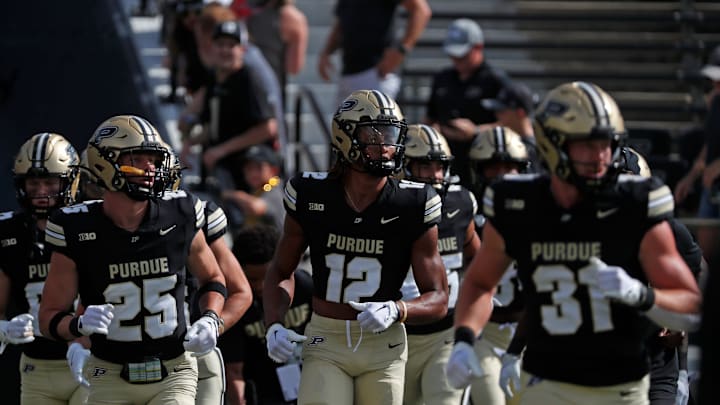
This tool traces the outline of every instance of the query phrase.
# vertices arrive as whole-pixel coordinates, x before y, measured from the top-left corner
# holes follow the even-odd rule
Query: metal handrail
[[[295,100],[295,107],[294,111],[295,123],[295,152],[296,172],[302,155],[306,157],[309,161],[313,171],[319,171],[320,167],[318,162],[313,155],[308,149],[308,145],[302,141],[302,127],[301,116],[303,108],[303,100],[307,98],[313,116],[317,121],[324,135],[328,146],[331,141],[331,131],[324,122],[323,114],[320,108],[319,104],[315,95],[311,88],[306,85],[301,85],[298,90]],[[332,155],[328,152],[328,167],[330,167]]]

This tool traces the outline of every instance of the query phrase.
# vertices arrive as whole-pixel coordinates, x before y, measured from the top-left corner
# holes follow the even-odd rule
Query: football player
[[[527,324],[527,344],[523,357],[523,369],[530,376],[521,393],[524,404],[566,403],[616,403],[647,404],[649,383],[647,339],[655,330],[651,320],[670,329],[692,329],[697,327],[701,299],[697,284],[678,251],[667,219],[673,215],[673,200],[669,188],[654,178],[620,177],[620,147],[626,135],[623,119],[614,100],[598,86],[583,82],[561,84],[549,92],[538,108],[535,126],[540,154],[549,171],[549,176],[509,176],[487,187],[483,199],[484,213],[488,220],[483,229],[483,244],[468,268],[456,307],[456,342],[446,370],[453,386],[463,386],[483,371],[472,349],[476,334],[486,325],[491,313],[493,291],[511,262],[515,260],[526,300],[524,320]]]
[[[50,261],[50,252],[45,249],[44,238],[48,216],[60,208],[73,203],[77,186],[77,167],[81,161],[74,147],[61,135],[54,133],[41,133],[34,135],[23,144],[15,159],[14,170],[15,185],[20,211],[0,213],[0,312],[3,318],[10,299],[21,313],[8,321],[0,321],[0,353],[6,344],[22,344],[21,369],[21,404],[47,403],[50,399],[55,403],[81,404],[88,393],[73,377],[65,359],[68,352],[68,344],[44,338],[41,334],[38,322],[38,311]],[[67,308],[74,307],[71,301]]]
[[[409,126],[405,143],[405,161],[403,167],[403,178],[432,185],[442,198],[442,218],[438,226],[438,250],[441,255],[447,276],[449,290],[448,313],[442,320],[424,325],[405,325],[408,336],[408,358],[405,374],[404,404],[439,404],[456,405],[460,403],[463,391],[450,386],[444,376],[444,367],[452,350],[453,332],[452,323],[455,303],[460,283],[460,274],[480,246],[480,241],[474,227],[474,217],[477,211],[477,203],[473,193],[458,184],[451,184],[450,167],[453,157],[445,138],[432,127],[420,124]],[[402,288],[403,300],[410,300],[420,295],[411,273],[409,271]]]
[[[228,222],[223,210],[211,201],[203,202],[206,221],[203,231],[210,247],[226,280],[228,296],[220,316],[220,328],[218,333],[222,334],[226,328],[232,327],[243,315],[251,305],[253,297],[249,282],[240,264],[224,239],[227,229]],[[219,348],[216,347],[206,353],[197,356],[198,372],[198,385],[195,405],[223,404],[226,385],[223,357]],[[191,288],[189,292],[191,304],[190,318],[193,322],[201,317],[201,311],[197,301],[198,293],[197,288]],[[193,277],[193,286],[197,285]]]
[[[228,383],[227,397],[228,405],[294,405],[297,394],[299,381],[290,377],[299,375],[299,363],[300,345],[287,364],[279,364],[268,357],[265,338],[266,330],[263,320],[262,292],[265,275],[275,251],[279,236],[279,230],[272,225],[258,224],[240,229],[233,242],[233,252],[240,263],[250,282],[254,296],[251,307],[235,325],[222,335],[218,344],[224,356]],[[303,333],[311,315],[312,287],[312,279],[308,272],[299,268],[294,272],[295,278],[294,296],[283,325],[299,334]]]
[[[155,128],[142,117],[122,115],[109,118],[98,127],[88,143],[88,166],[100,185],[106,189],[102,200],[91,201],[58,210],[47,223],[46,240],[53,248],[49,273],[40,308],[40,327],[43,334],[62,341],[89,335],[91,342],[91,355],[85,367],[85,377],[90,383],[88,403],[122,400],[137,403],[159,403],[194,404],[198,374],[197,365],[189,352],[204,353],[214,349],[220,325],[220,314],[227,294],[222,274],[202,232],[205,218],[202,201],[183,191],[166,192],[172,156]],[[189,329],[186,325],[184,307],[186,266],[197,277],[202,315]],[[81,316],[74,315],[68,311],[78,292],[85,309]]]
[[[303,367],[299,395],[299,404],[398,404],[402,402],[405,363],[407,358],[406,334],[403,323],[425,323],[440,320],[447,312],[447,280],[438,249],[437,225],[442,211],[441,199],[430,185],[395,179],[389,176],[398,172],[403,164],[404,139],[407,129],[402,113],[396,102],[377,90],[360,90],[352,93],[344,100],[333,117],[332,146],[339,156],[335,166],[328,172],[301,173],[292,178],[285,186],[286,217],[283,232],[274,259],[266,276],[263,297],[269,357],[278,362],[288,361],[297,342],[303,342]],[[283,321],[294,293],[294,272],[303,253],[309,245],[314,286],[313,314],[304,337],[285,328]],[[411,264],[420,296],[407,302],[401,299],[401,285]]]
[[[520,357],[511,357],[513,352],[511,344],[516,324],[521,317],[524,306],[516,270],[515,263],[512,263],[496,288],[494,299],[495,305],[489,321],[483,330],[482,337],[475,342],[474,348],[484,372],[483,376],[473,379],[471,385],[471,397],[474,404],[503,405],[513,396],[512,387],[499,383],[502,365]],[[515,175],[527,172],[531,166],[531,158],[526,144],[520,135],[508,127],[497,126],[481,132],[474,139],[469,152],[473,190],[478,198],[482,198],[485,188],[493,181],[505,175]],[[481,234],[486,219],[481,213],[474,217],[478,233]]]

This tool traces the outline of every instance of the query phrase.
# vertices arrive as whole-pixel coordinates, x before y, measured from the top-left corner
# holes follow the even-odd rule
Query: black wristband
[[[79,330],[79,316],[75,317],[73,317],[69,325],[69,332],[76,337],[82,337],[83,335]]]
[[[58,341],[65,342],[70,341],[62,337],[59,333],[57,329],[59,324],[64,318],[68,316],[72,316],[72,313],[66,311],[62,311],[55,314],[51,320],[48,327],[50,334],[54,339]]]
[[[476,335],[470,328],[462,326],[455,330],[455,343],[461,342],[465,342],[471,346],[473,346],[476,339]]]
[[[647,286],[642,294],[641,299],[637,307],[640,311],[647,311],[652,308],[655,303],[655,297],[654,290],[651,286]]]
[[[198,289],[197,294],[198,299],[203,295],[211,291],[217,292],[221,294],[225,298],[227,298],[227,290],[225,286],[221,283],[213,281],[214,282],[208,282],[203,285]]]

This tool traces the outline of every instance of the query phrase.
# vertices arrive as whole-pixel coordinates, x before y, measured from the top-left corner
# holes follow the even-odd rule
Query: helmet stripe
[[[386,95],[381,92],[377,90],[371,90],[371,92],[375,97],[378,103],[381,110],[388,108],[390,108],[392,104],[389,100]]]
[[[429,141],[430,146],[431,150],[434,150],[436,146],[441,150],[440,145],[440,141],[436,134],[431,128],[424,124],[421,124],[420,127],[421,131],[426,134]]]
[[[152,131],[152,127],[145,119],[135,116],[130,118],[140,127],[146,142],[153,143],[157,142],[154,132]]]
[[[577,82],[578,88],[586,94],[589,99],[597,120],[597,126],[610,126],[610,120],[609,113],[606,108],[601,95],[594,86],[585,82]]]
[[[505,132],[503,127],[498,126],[492,129],[495,137],[495,141],[496,147],[498,153],[503,153],[506,151],[505,136]]]
[[[46,132],[41,134],[36,140],[33,146],[32,156],[32,166],[38,168],[43,167],[47,150],[47,145],[49,140],[50,134]]]

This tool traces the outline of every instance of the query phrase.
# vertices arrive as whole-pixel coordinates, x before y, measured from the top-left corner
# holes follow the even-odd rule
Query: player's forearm
[[[454,324],[456,328],[461,327],[468,327],[478,334],[489,320],[493,307],[492,302],[493,290],[482,289],[469,283],[463,281],[455,308],[455,319]]]
[[[422,324],[440,320],[447,314],[448,300],[448,296],[446,291],[437,290],[423,293],[418,297],[412,300],[404,302],[407,308],[407,316],[405,322],[409,324]]]
[[[42,335],[51,339],[59,341],[70,341],[76,339],[78,336],[73,335],[70,331],[70,324],[73,318],[73,314],[53,309],[46,309],[44,310],[41,308],[39,315],[40,328]]]
[[[278,277],[279,271],[275,270],[272,268],[267,272],[263,288],[263,296],[264,318],[266,326],[283,322],[288,309],[291,302],[294,291],[294,280],[284,279]]]

